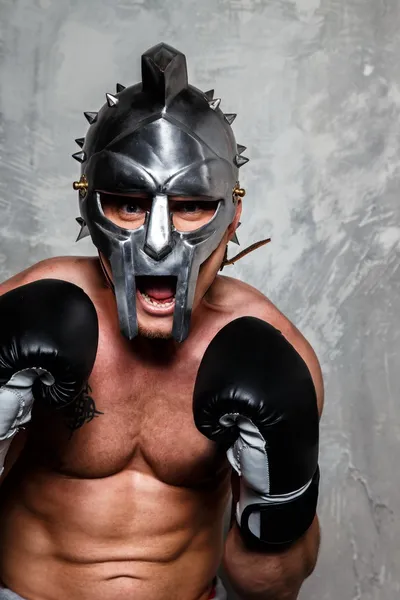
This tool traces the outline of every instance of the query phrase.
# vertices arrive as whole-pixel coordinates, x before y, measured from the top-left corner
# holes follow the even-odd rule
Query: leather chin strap
[[[228,245],[226,248],[224,257],[223,261],[219,270],[222,271],[224,267],[232,265],[239,260],[248,254],[257,249],[267,244],[271,241],[271,238],[266,238],[268,239],[261,240],[249,246],[245,249],[230,259],[228,259]]]

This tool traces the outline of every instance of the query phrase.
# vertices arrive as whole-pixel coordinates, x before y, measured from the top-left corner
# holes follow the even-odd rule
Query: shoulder
[[[95,288],[100,286],[102,280],[100,275],[98,261],[97,257],[62,256],[46,259],[33,265],[4,282],[0,286],[0,295],[1,295],[13,289],[32,282],[44,279],[58,279],[70,282],[80,287],[89,295],[93,295]]]
[[[253,316],[267,322],[280,331],[301,356],[307,365],[313,380],[316,391],[319,414],[322,414],[324,399],[324,388],[321,368],[315,352],[305,337],[285,315],[261,292],[252,286],[234,278],[219,275],[216,282],[215,297],[217,303],[231,314],[230,320],[242,316]]]

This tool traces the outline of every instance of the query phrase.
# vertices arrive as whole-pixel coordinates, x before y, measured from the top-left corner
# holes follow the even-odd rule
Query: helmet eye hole
[[[202,197],[193,197],[189,198],[185,197],[179,198],[173,197],[169,199],[169,205],[172,218],[172,222],[175,229],[182,232],[188,232],[196,230],[210,222],[214,217],[220,201],[216,200],[206,200]]]
[[[151,211],[152,199],[150,195],[144,193],[118,194],[99,191],[101,206],[105,217],[113,223],[126,229],[135,229],[141,226],[145,221],[147,213]]]

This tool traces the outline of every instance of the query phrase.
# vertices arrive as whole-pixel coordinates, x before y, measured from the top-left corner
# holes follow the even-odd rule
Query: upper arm
[[[319,415],[321,418],[324,404],[324,387],[321,367],[315,352],[310,344],[298,329],[265,297],[262,312],[253,316],[258,316],[278,329],[301,356],[308,367],[314,384],[317,400],[317,406]]]
[[[291,326],[289,335],[284,335],[297,351],[306,363],[311,374],[316,392],[318,412],[321,418],[324,404],[324,386],[321,368],[315,352],[309,343],[301,333],[292,325]]]
[[[58,279],[68,281],[84,288],[84,279],[80,274],[81,269],[77,268],[76,262],[80,260],[79,257],[55,257],[53,258],[45,259],[35,264],[0,284],[0,296],[20,286],[44,279]]]
[[[54,269],[54,262],[58,259],[46,259],[35,264],[5,281],[0,284],[0,296],[14,289],[31,282],[47,278],[51,278],[50,272]]]

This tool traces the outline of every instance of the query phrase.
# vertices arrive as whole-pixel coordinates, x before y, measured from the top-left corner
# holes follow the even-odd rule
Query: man
[[[188,84],[184,55],[162,43],[142,56],[142,83],[124,89],[120,84],[99,113],[85,113],[91,126],[85,139],[76,140],[83,149],[74,156],[82,163],[82,177],[74,186],[80,191],[81,236],[89,233],[100,254],[98,258],[57,258],[40,262],[2,285],[0,303],[0,472],[4,468],[0,490],[0,600],[199,600],[227,598],[216,574],[221,561],[234,589],[245,600],[295,600],[304,579],[312,572],[317,558],[319,531],[316,509],[318,490],[318,420],[324,400],[320,367],[312,349],[298,331],[259,291],[237,280],[217,275],[239,223],[243,192],[238,183],[238,168],[246,162],[230,128],[234,115],[222,113],[211,92],[204,93]],[[223,534],[223,521],[231,496],[231,477],[234,485],[234,516],[226,541]]]

